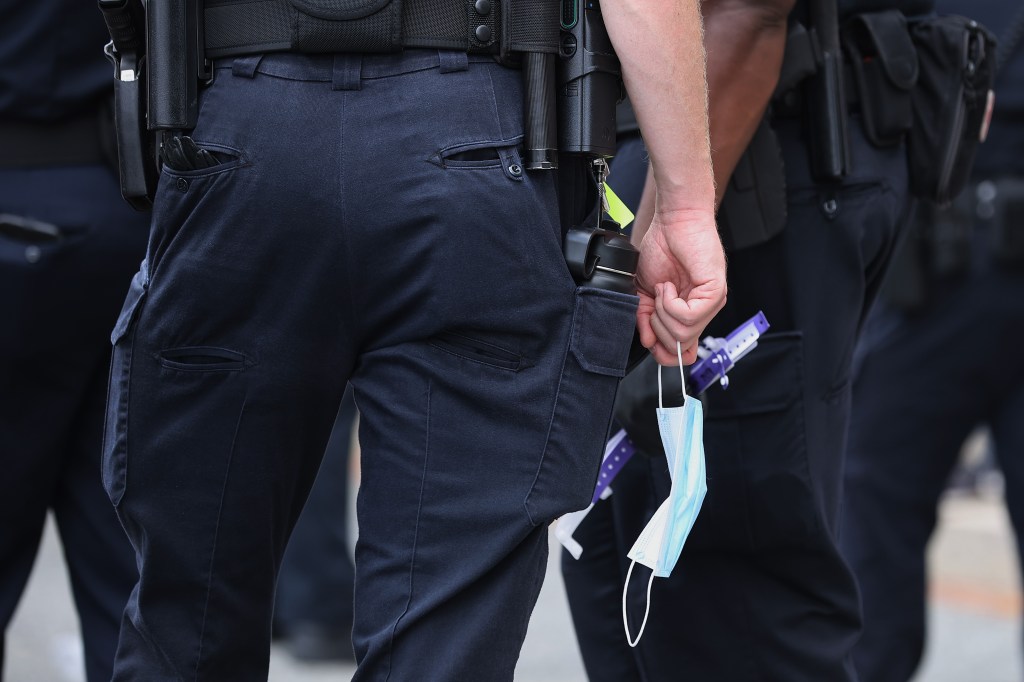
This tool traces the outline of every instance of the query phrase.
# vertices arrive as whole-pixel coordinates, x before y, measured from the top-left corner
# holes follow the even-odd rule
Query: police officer
[[[800,26],[808,26],[809,3],[708,0],[704,3],[712,137],[719,192],[725,196],[720,216],[729,262],[729,302],[707,329],[721,338],[762,309],[772,326],[755,350],[732,369],[729,390],[713,385],[703,396],[708,493],[671,576],[652,582],[649,620],[636,649],[625,644],[621,603],[630,547],[670,489],[665,459],[636,454],[612,483],[613,495],[596,506],[574,534],[584,549],[579,561],[565,555],[563,571],[583,657],[591,680],[760,680],[813,681],[854,679],[850,655],[861,625],[855,579],[838,551],[841,468],[850,400],[849,378],[854,341],[888,262],[909,202],[905,150],[902,144],[881,148],[868,141],[856,102],[845,111],[851,160],[844,178],[828,181],[812,170],[811,80],[794,81]],[[734,221],[731,203],[785,175],[782,230],[755,235],[736,231],[751,223]],[[625,607],[633,637],[644,617],[649,570],[635,565]],[[929,11],[927,2],[838,2],[841,22],[863,11],[897,8],[909,14]],[[654,441],[647,453],[659,456],[656,424],[629,422],[630,408],[619,405],[625,428]],[[757,127],[764,110],[778,142],[774,167],[771,137]],[[647,380],[657,405],[655,374],[637,370]],[[768,206],[777,196],[757,193],[756,204]],[[643,229],[645,208],[641,201],[636,229]]]
[[[858,367],[846,467],[842,549],[860,583],[864,614],[864,632],[853,654],[861,679],[880,682],[909,680],[920,662],[925,642],[926,588],[926,546],[935,526],[937,505],[966,437],[976,426],[989,425],[1006,484],[1006,503],[1020,549],[1024,518],[1024,423],[1024,362],[1018,345],[1024,326],[1024,165],[1020,152],[1024,145],[1024,11],[1017,3],[938,0],[939,11],[969,16],[994,29],[999,39],[996,104],[987,141],[979,147],[971,183],[947,210],[925,206],[902,249],[858,348]]]
[[[115,164],[104,143],[111,133],[111,66],[102,53],[107,33],[94,5],[68,0],[45,0],[28,4],[9,0],[0,4],[4,36],[0,43],[0,292],[0,450],[3,466],[0,488],[0,623],[7,628],[34,564],[48,511],[52,511],[59,530],[82,630],[87,678],[91,682],[110,679],[121,614],[137,575],[132,549],[101,487],[99,468],[110,332],[134,270],[143,256],[149,215],[132,211],[119,196]]]
[[[245,8],[304,13],[294,21],[213,25],[233,6],[207,2],[206,47],[238,30],[327,22],[316,46],[327,54],[266,53],[268,42],[212,64],[212,84],[200,92],[198,124],[188,137],[218,162],[195,169],[169,157],[157,187],[151,244],[115,328],[104,465],[104,482],[138,553],[142,577],[125,610],[114,680],[256,680],[267,675],[273,588],[284,547],[316,472],[348,376],[360,411],[361,485],[358,501],[354,642],[359,680],[510,680],[544,574],[548,522],[584,504],[591,494],[618,377],[623,374],[634,327],[661,362],[675,362],[677,343],[692,363],[698,334],[724,301],[724,259],[715,229],[697,4],[610,0],[601,8],[647,138],[659,184],[658,210],[636,273],[641,297],[574,284],[563,254],[554,175],[523,169],[522,75],[480,49],[431,47],[381,54],[344,50],[346,38],[413,12],[442,23],[453,7],[458,26],[479,15],[475,48],[517,26],[489,26],[496,4],[363,3],[344,12],[333,1],[298,1]]]

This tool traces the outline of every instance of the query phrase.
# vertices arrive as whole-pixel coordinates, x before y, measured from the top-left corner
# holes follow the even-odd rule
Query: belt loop
[[[449,73],[468,70],[469,61],[467,53],[463,51],[439,50],[439,69],[440,73]]]
[[[332,90],[361,90],[362,55],[352,53],[339,53],[334,56],[332,86]]]
[[[253,78],[264,55],[262,54],[252,54],[234,58],[232,65],[232,75],[238,77]]]

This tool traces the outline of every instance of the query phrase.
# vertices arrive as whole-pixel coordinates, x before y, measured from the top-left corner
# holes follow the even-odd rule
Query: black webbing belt
[[[340,11],[330,18],[320,12],[316,16],[298,9],[311,4],[306,0],[206,0],[204,15],[205,56],[212,58],[261,52],[288,51],[311,53],[338,52],[383,52],[415,47],[463,50],[472,53],[506,55],[511,52],[537,52],[558,53],[558,3],[553,0],[401,0],[399,19],[398,0],[388,2],[338,3],[342,5],[360,4],[369,10],[346,14]]]

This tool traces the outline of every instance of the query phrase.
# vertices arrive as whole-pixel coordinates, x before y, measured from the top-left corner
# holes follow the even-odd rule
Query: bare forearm
[[[710,211],[713,207],[713,185],[707,127],[707,98],[704,65],[704,56],[698,0],[605,0],[602,9],[610,36],[622,65],[623,77],[650,155],[658,188],[658,205],[660,211]]]
[[[711,151],[716,189],[715,205],[720,203],[732,173],[755,132],[777,84],[785,47],[788,15],[796,0],[703,0],[702,7],[707,56]],[[654,215],[655,203],[654,177],[649,172],[643,195],[637,210],[633,233],[633,242],[639,245]]]
[[[721,200],[730,177],[755,132],[777,83],[785,46],[788,15],[794,4],[794,0],[704,0],[702,6],[707,54],[707,71],[709,92],[710,130],[717,205]]]

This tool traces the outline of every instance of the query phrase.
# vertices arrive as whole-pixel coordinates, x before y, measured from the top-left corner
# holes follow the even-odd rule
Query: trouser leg
[[[282,138],[275,116],[287,117],[294,126],[331,128],[300,117],[312,113],[299,92],[273,98],[275,107],[265,107],[258,84],[221,68],[212,87],[203,93],[205,114],[193,135],[199,144],[216,146],[224,163],[212,169],[176,174],[166,168],[160,181],[147,260],[136,276],[113,336],[115,343],[105,439],[104,482],[138,555],[142,573],[124,614],[114,680],[257,680],[267,676],[274,584],[287,539],[318,469],[352,363],[351,325],[343,301],[347,288],[344,241],[327,205],[316,208],[325,167],[312,163],[294,143]],[[325,132],[315,144],[330,144]]]
[[[282,564],[275,605],[275,627],[280,627],[286,636],[298,628],[315,627],[326,637],[339,637],[344,647],[350,647],[353,612],[353,592],[354,570],[348,537],[349,479],[351,436],[357,413],[351,391],[346,391],[314,485],[289,541]]]
[[[955,379],[956,371],[939,371],[964,336],[960,320],[939,310],[910,317],[881,306],[872,317],[860,346],[860,368],[854,387],[854,404],[846,466],[842,548],[860,584],[865,629],[854,653],[857,670],[864,680],[905,681],[911,677],[920,660],[925,643],[926,577],[926,546],[936,524],[936,507],[965,438],[982,417],[983,399],[978,386]]]
[[[0,170],[0,212],[49,223],[61,237],[37,241],[0,231],[0,319],[0,452],[6,466],[0,496],[0,517],[5,519],[0,548],[0,622],[6,625],[22,592],[33,563],[48,507],[53,509],[59,525],[83,633],[88,680],[109,680],[120,615],[134,580],[134,562],[128,542],[100,485],[99,460],[110,331],[133,270],[143,256],[149,217],[131,210],[120,198],[114,173],[104,165]]]

